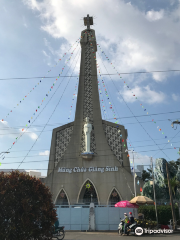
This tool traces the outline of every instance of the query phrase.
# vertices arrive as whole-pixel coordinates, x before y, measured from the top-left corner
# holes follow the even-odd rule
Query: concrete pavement
[[[148,234],[141,236],[136,237],[134,236],[119,236],[117,232],[74,232],[70,231],[72,232],[67,232],[66,231],[64,240],[102,240],[113,240],[126,238],[124,239],[128,240],[132,240],[133,238],[137,239],[146,240],[156,239],[161,239],[165,238],[167,240],[179,240],[180,238],[180,233],[168,234],[156,234],[152,235]]]

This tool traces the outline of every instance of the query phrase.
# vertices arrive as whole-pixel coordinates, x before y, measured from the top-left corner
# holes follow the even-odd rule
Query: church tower
[[[84,25],[88,27],[81,32],[81,57],[79,83],[75,118],[74,122],[69,123],[60,127],[53,129],[50,153],[47,177],[42,181],[50,188],[53,195],[54,204],[69,204],[84,203],[88,204],[93,201],[96,204],[114,204],[121,200],[130,200],[134,192],[133,187],[133,177],[131,174],[129,159],[125,151],[127,144],[127,130],[121,125],[103,120],[102,121],[98,88],[96,57],[97,48],[95,31],[89,27],[93,24],[93,18],[88,15],[84,19]],[[91,129],[90,133],[86,134],[85,130],[86,118],[88,118]],[[90,144],[90,152],[86,152],[87,142]],[[122,144],[122,138],[124,141]]]

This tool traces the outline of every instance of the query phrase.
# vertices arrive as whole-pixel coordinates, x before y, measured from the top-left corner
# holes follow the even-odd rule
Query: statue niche
[[[85,142],[85,152],[81,153],[81,154],[84,159],[88,159],[88,160],[92,159],[92,158],[94,154],[94,153],[90,151],[91,137],[92,125],[89,120],[89,117],[86,117],[85,121],[86,121],[84,125]]]

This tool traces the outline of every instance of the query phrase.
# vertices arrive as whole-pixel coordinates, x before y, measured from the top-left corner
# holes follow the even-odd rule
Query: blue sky
[[[96,1],[68,0],[64,1],[48,0],[37,1],[33,0],[19,1],[10,1],[1,0],[0,31],[1,38],[0,43],[0,79],[15,78],[32,78],[26,79],[0,80],[1,87],[0,92],[1,99],[0,104],[0,152],[6,151],[13,145],[9,154],[1,154],[1,169],[15,168],[39,170],[45,177],[47,173],[48,161],[48,155],[51,143],[52,129],[73,120],[75,115],[77,77],[67,78],[57,78],[64,67],[63,74],[69,76],[77,76],[79,72],[80,60],[80,45],[77,41],[84,27],[82,18],[89,13],[94,19],[97,43],[99,44],[97,56],[98,68],[104,74],[110,73],[114,74],[118,72],[123,73],[180,69],[180,40],[178,34],[180,26],[180,1],[123,1],[119,0],[107,1],[102,0]],[[135,164],[149,164],[151,155],[155,159],[161,157],[170,160],[175,160],[179,157],[178,152],[180,136],[180,125],[176,131],[171,126],[169,119],[173,120],[180,119],[179,107],[180,97],[179,89],[180,89],[179,72],[169,72],[165,73],[131,74],[122,74],[120,78],[114,75],[109,76],[103,75],[103,80],[108,93],[109,99],[105,96],[101,79],[99,75],[101,93],[100,97],[106,110],[102,109],[102,117],[110,121],[117,121],[112,118],[120,118],[119,123],[124,125],[128,132],[129,148],[133,148],[137,153],[135,157]],[[28,131],[16,142],[16,138],[22,133],[22,128],[26,129],[28,123]],[[109,106],[110,101],[117,116],[114,116]],[[51,78],[33,78],[31,77],[53,77]],[[167,112],[176,112],[171,114]]]

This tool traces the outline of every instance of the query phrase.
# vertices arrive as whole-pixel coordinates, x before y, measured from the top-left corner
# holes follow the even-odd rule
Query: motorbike
[[[122,219],[118,227],[118,234],[121,235],[123,234],[124,230],[124,221]],[[121,218],[120,217],[120,219],[121,219]]]
[[[135,231],[136,228],[141,226],[138,224],[136,223],[138,222],[134,222],[134,223],[127,226],[127,235],[131,234],[136,235],[137,235]],[[124,222],[122,219],[118,227],[118,234],[121,235],[124,233]]]

